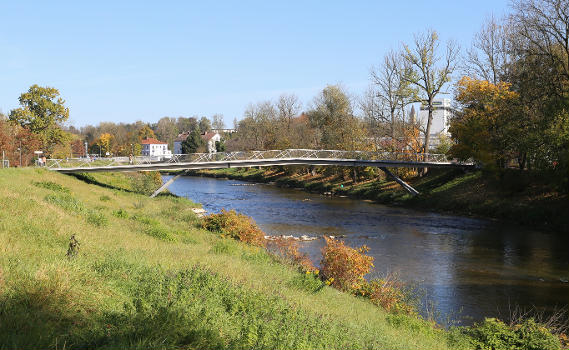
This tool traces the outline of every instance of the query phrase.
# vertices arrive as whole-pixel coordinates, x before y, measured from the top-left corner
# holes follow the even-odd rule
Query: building
[[[440,136],[444,135],[446,136],[450,136],[448,130],[451,117],[452,116],[451,103],[451,99],[433,100],[433,116],[430,133],[430,138],[433,142],[430,142],[430,147],[435,147],[438,145]],[[423,102],[420,108],[419,116],[418,120],[426,127],[429,113],[427,104]]]
[[[207,147],[207,152],[210,153],[215,153],[217,152],[216,143],[221,141],[221,137],[219,133],[215,132],[211,131],[213,132],[206,132],[201,134],[202,140],[206,143]]]
[[[186,140],[190,133],[189,131],[185,132],[184,132],[178,135],[174,141],[174,154],[183,154],[182,149],[182,142]]]
[[[216,142],[221,142],[221,135],[215,131],[201,133],[201,137],[207,147],[207,153],[216,153],[217,149],[216,148]],[[182,148],[182,144],[187,138],[191,133],[188,131],[182,133],[178,135],[174,141],[174,154],[183,154]]]
[[[142,155],[151,157],[172,158],[172,152],[168,149],[168,145],[166,142],[162,142],[156,139],[152,138],[147,138],[141,142],[142,150]]]

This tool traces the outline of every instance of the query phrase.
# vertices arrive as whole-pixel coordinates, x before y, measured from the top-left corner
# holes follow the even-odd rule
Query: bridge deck
[[[181,170],[189,170],[210,169],[264,166],[289,165],[335,166],[361,166],[401,168],[401,167],[412,168],[435,167],[439,168],[460,167],[472,167],[472,164],[468,164],[448,162],[426,162],[404,161],[365,160],[351,159],[269,159],[247,160],[218,161],[191,163],[158,163],[131,165],[119,165],[83,167],[64,167],[50,168],[50,170],[64,173],[87,172],[113,172],[146,171]]]
[[[287,165],[340,166],[366,166],[387,168],[394,167],[420,168],[425,167],[473,167],[472,163],[449,162],[444,155],[432,154],[418,154],[383,152],[342,151],[330,150],[295,150],[282,150],[199,154],[177,155],[166,161],[162,161],[148,157],[139,157],[132,159],[125,157],[103,159],[94,161],[87,159],[63,160],[52,159],[48,160],[48,166],[51,170],[65,173],[84,172],[105,172],[181,170],[215,169],[219,168]]]

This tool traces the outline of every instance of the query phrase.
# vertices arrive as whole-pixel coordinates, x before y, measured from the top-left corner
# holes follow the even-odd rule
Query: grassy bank
[[[547,175],[529,173],[507,172],[500,178],[478,171],[466,173],[460,170],[431,170],[427,177],[409,179],[408,182],[422,194],[414,198],[395,182],[378,176],[373,180],[361,180],[355,183],[352,178],[334,174],[318,173],[314,175],[305,173],[293,174],[277,168],[227,168],[229,169],[205,170],[193,173],[197,175],[228,178],[259,182],[274,182],[277,186],[300,188],[313,192],[322,193],[329,192],[334,194],[369,200],[384,204],[401,205],[412,208],[472,216],[509,220],[521,224],[547,228],[554,231],[569,232],[569,217],[561,214],[569,212],[569,198],[565,195],[552,190]]]
[[[112,174],[76,178],[39,169],[1,169],[0,174],[0,280],[0,348],[244,348],[315,348],[424,349],[467,348],[472,345],[463,335],[434,328],[430,323],[409,316],[389,314],[366,300],[342,293],[328,286],[314,290],[297,270],[274,259],[261,248],[249,246],[202,230],[200,221],[190,209],[198,205],[187,200],[165,195],[152,199],[134,192],[131,180]]]

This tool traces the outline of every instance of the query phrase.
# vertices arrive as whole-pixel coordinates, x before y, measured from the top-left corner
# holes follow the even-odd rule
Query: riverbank
[[[76,178],[39,169],[1,169],[0,175],[0,230],[0,348],[225,348],[234,349],[267,348],[348,348],[393,349],[471,348],[471,343],[459,332],[438,329],[428,322],[409,316],[389,313],[364,300],[326,286],[315,291],[307,287],[303,276],[297,269],[274,260],[265,250],[221,237],[201,228],[201,221],[191,209],[201,205],[170,195],[162,195],[153,199],[138,193],[129,180],[118,174],[97,174]]]
[[[460,170],[450,170],[434,169],[425,177],[408,179],[408,183],[420,192],[419,196],[413,197],[393,181],[380,177],[373,180],[364,180],[354,183],[353,179],[334,174],[330,175],[315,173],[291,174],[279,168],[230,168],[226,169],[193,171],[191,175],[236,179],[247,181],[270,183],[283,187],[299,188],[312,192],[369,200],[384,204],[403,206],[415,209],[511,221],[517,224],[527,225],[559,232],[569,232],[569,216],[562,214],[569,212],[569,197],[551,189],[545,177],[536,174],[507,172],[501,180],[480,171],[464,172]]]

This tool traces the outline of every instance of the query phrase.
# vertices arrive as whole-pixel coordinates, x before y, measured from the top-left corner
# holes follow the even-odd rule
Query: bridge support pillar
[[[186,175],[188,171],[184,171],[184,172],[173,177],[165,183],[150,196],[150,198],[154,198],[155,197],[164,190],[168,187],[177,179],[181,176]]]
[[[395,175],[385,167],[380,167],[381,170],[391,177],[407,191],[412,195],[415,196],[419,194],[420,193],[411,186]]]

